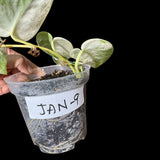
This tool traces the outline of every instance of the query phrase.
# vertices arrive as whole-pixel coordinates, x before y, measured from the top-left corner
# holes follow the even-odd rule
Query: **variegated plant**
[[[113,52],[113,47],[111,43],[105,40],[97,38],[87,40],[81,45],[81,49],[75,48],[73,46],[69,41],[61,37],[57,37],[53,38],[51,34],[47,32],[43,32],[37,33],[44,21],[52,5],[53,0],[0,0],[0,37],[7,37],[11,36],[12,39],[19,44],[4,44],[4,38],[0,40],[0,74],[7,74],[6,67],[7,64],[6,59],[6,55],[5,48],[15,47],[20,48],[29,48],[31,49],[30,53],[34,53],[35,56],[40,51],[36,49],[42,50],[46,53],[52,56],[53,60],[56,64],[67,65],[71,68],[74,73],[77,73],[81,71],[81,64],[87,64],[94,68],[97,68],[109,59]],[[37,34],[36,39],[38,45],[32,44],[28,41]],[[75,59],[75,61],[70,61],[70,58]]]

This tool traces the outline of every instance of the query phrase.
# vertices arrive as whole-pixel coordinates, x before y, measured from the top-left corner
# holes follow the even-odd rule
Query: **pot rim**
[[[12,80],[12,78],[17,76],[20,75],[26,75],[27,77],[31,75],[34,75],[34,73],[29,74],[25,74],[25,73],[20,72],[15,74],[14,74],[5,78],[5,82],[8,84],[20,84],[18,85],[23,84],[33,84],[38,82],[39,83],[45,83],[51,81],[53,81],[53,79],[50,79],[38,81],[24,81],[16,82]],[[91,67],[89,66],[91,65],[88,65],[84,64],[83,66],[85,69],[83,72],[75,73],[71,75],[68,75],[63,77],[59,77],[54,79],[55,81],[58,80],[70,78],[75,77],[77,75],[82,74],[89,71]],[[33,72],[37,70],[41,70],[40,69],[43,71],[47,68],[51,68],[55,66],[59,66],[60,67],[68,69],[67,68],[70,70],[71,69],[67,66],[64,67],[60,65],[48,65],[50,66],[45,66],[34,69],[33,68]]]

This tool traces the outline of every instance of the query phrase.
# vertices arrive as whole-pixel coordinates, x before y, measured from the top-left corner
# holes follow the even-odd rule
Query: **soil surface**
[[[47,74],[37,79],[31,80],[30,81],[30,82],[34,81],[38,81],[52,79],[62,77],[69,75],[72,75],[74,73],[71,71],[57,70],[56,69],[53,73],[49,74]]]

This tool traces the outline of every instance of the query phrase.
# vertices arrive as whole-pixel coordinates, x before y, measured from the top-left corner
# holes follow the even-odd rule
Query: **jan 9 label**
[[[28,109],[29,115],[31,119],[46,119],[55,118],[70,113],[75,110],[79,108],[84,102],[84,95],[83,90],[84,86],[79,87],[81,88],[76,88],[76,89],[64,92],[51,95],[39,96],[37,96],[25,97],[26,102]]]

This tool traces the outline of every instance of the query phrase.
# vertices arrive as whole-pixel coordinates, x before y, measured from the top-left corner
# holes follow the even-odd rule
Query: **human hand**
[[[4,75],[0,74],[0,95],[6,94],[6,93],[10,92],[9,88],[7,84],[4,80],[4,78],[8,76],[19,72],[24,72],[22,73],[29,74],[33,72],[31,71],[35,68],[37,68],[39,67],[34,64],[29,60],[27,58],[11,49],[6,48],[7,58],[7,75]]]

